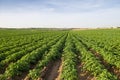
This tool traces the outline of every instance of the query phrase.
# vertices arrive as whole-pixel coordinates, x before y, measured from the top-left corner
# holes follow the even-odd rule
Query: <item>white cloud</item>
[[[9,10],[6,9],[6,10],[3,9],[0,13],[0,27],[101,27],[116,26],[120,26],[119,20],[120,22],[120,15],[119,17],[120,12],[120,8],[115,7],[111,8],[102,8],[105,3],[106,3],[105,0],[70,0],[72,1],[66,0],[67,1],[61,0],[62,1],[54,0],[47,0],[44,4],[31,6],[30,4],[26,6],[24,4],[21,6],[16,7]]]
[[[114,8],[112,9],[103,10],[99,11],[86,13],[68,13],[70,14],[66,13],[38,13],[32,12],[34,13],[12,13],[0,14],[0,26],[3,27],[9,26],[12,27],[98,27],[103,26],[103,27],[107,26],[105,27],[112,26],[119,26],[120,24],[119,22],[120,16],[118,16],[120,13],[120,9]]]

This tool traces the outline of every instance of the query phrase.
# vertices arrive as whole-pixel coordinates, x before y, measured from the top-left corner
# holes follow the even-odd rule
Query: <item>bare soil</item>
[[[58,71],[58,75],[55,80],[60,80],[60,78],[62,71],[62,65],[63,67],[62,63],[63,64],[61,59],[60,65]]]
[[[58,61],[53,61],[50,63],[49,63],[47,67],[45,67],[41,75],[41,78],[37,80],[55,80],[59,74],[59,69],[61,62],[61,60],[56,60]]]
[[[90,74],[91,73],[87,71],[83,71],[82,69],[83,65],[83,63],[79,63],[77,66],[78,75],[78,79],[81,80],[96,80],[96,78]]]

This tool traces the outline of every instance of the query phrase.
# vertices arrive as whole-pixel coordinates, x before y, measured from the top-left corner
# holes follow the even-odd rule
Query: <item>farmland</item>
[[[0,80],[120,80],[120,29],[105,29],[85,30],[61,30],[33,29],[1,29],[0,32]]]

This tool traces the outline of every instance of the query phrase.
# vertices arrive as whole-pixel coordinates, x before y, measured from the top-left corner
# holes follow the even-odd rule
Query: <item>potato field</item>
[[[0,80],[120,80],[120,29],[108,29],[78,30],[64,30],[36,29],[0,29]]]

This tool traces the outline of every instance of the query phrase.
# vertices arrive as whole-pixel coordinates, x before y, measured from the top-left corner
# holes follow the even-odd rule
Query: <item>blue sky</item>
[[[107,27],[116,26],[120,26],[120,0],[0,0],[0,27],[58,27],[62,28],[64,27],[68,28],[75,27]]]

